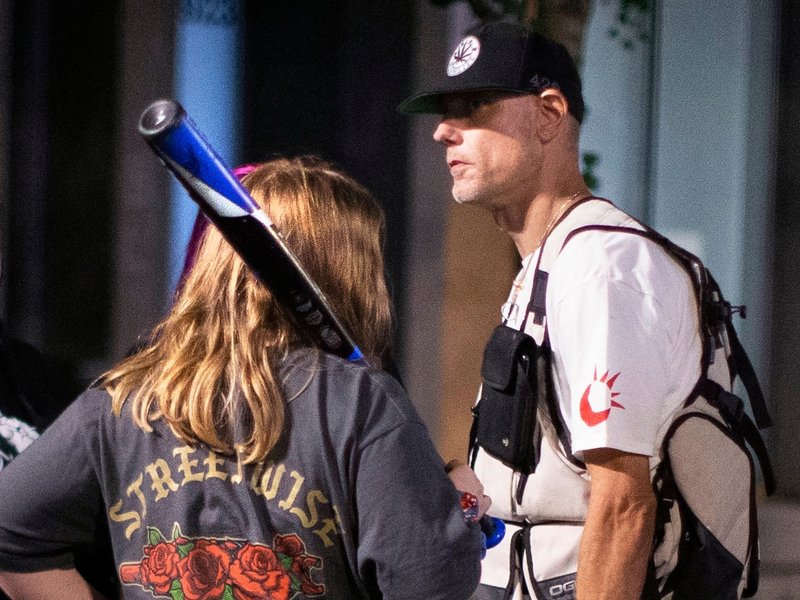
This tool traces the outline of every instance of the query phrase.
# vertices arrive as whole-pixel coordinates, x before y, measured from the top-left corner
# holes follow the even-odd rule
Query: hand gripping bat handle
[[[485,544],[487,549],[490,549],[498,545],[503,538],[506,530],[504,521],[498,518],[485,515],[480,521],[480,526],[485,538]]]
[[[483,550],[481,558],[483,558],[486,549],[492,548],[499,544],[505,534],[505,523],[500,519],[485,514],[480,518],[478,518],[479,510],[479,501],[477,496],[470,492],[462,492],[460,500],[460,504],[463,514],[464,520],[469,523],[473,523],[478,522],[481,529]],[[450,472],[452,463],[445,468]]]
[[[142,114],[139,123],[139,132],[164,165],[180,182],[205,215],[217,228],[255,275],[292,314],[300,327],[325,350],[352,361],[363,360],[363,354],[334,313],[323,293],[311,278],[287,245],[277,228],[201,134],[178,102],[167,99],[153,102]]]

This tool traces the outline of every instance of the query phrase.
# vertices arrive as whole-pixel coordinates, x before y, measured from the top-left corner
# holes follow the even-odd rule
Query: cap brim
[[[430,92],[413,96],[400,103],[397,108],[398,112],[404,114],[441,114],[441,98],[447,92]]]
[[[533,92],[510,86],[496,85],[481,85],[473,87],[468,87],[420,93],[405,100],[398,105],[397,112],[404,114],[442,114],[442,99],[447,96],[464,93],[483,91],[505,91],[521,95],[528,94]]]

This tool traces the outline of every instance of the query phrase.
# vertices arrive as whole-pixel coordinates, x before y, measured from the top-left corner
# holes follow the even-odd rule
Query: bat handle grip
[[[501,519],[485,515],[480,521],[480,528],[486,539],[485,544],[487,549],[490,549],[498,545],[505,535],[505,524]]]

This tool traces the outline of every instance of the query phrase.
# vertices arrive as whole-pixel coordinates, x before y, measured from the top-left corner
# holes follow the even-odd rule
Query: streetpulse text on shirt
[[[230,485],[247,485],[252,493],[263,496],[267,501],[275,501],[280,509],[295,516],[301,526],[317,535],[327,548],[334,544],[331,536],[340,535],[340,521],[338,507],[330,502],[324,493],[317,489],[304,490],[305,477],[296,470],[287,468],[286,464],[268,461],[246,466],[240,460],[232,461],[219,456],[212,451],[198,449],[183,445],[174,448],[169,459],[159,458],[148,464],[126,488],[127,500],[119,499],[108,508],[110,522],[127,525],[124,534],[127,540],[144,525],[142,517],[147,513],[149,504],[157,502],[170,496],[186,493],[183,488],[206,484],[210,480],[214,479],[226,482]],[[245,470],[253,470],[246,478]]]

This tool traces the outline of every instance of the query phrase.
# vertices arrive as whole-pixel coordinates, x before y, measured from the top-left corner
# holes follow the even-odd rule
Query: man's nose
[[[449,120],[443,119],[439,124],[434,132],[433,137],[434,140],[447,146],[454,145],[461,142],[461,136],[459,131]]]

